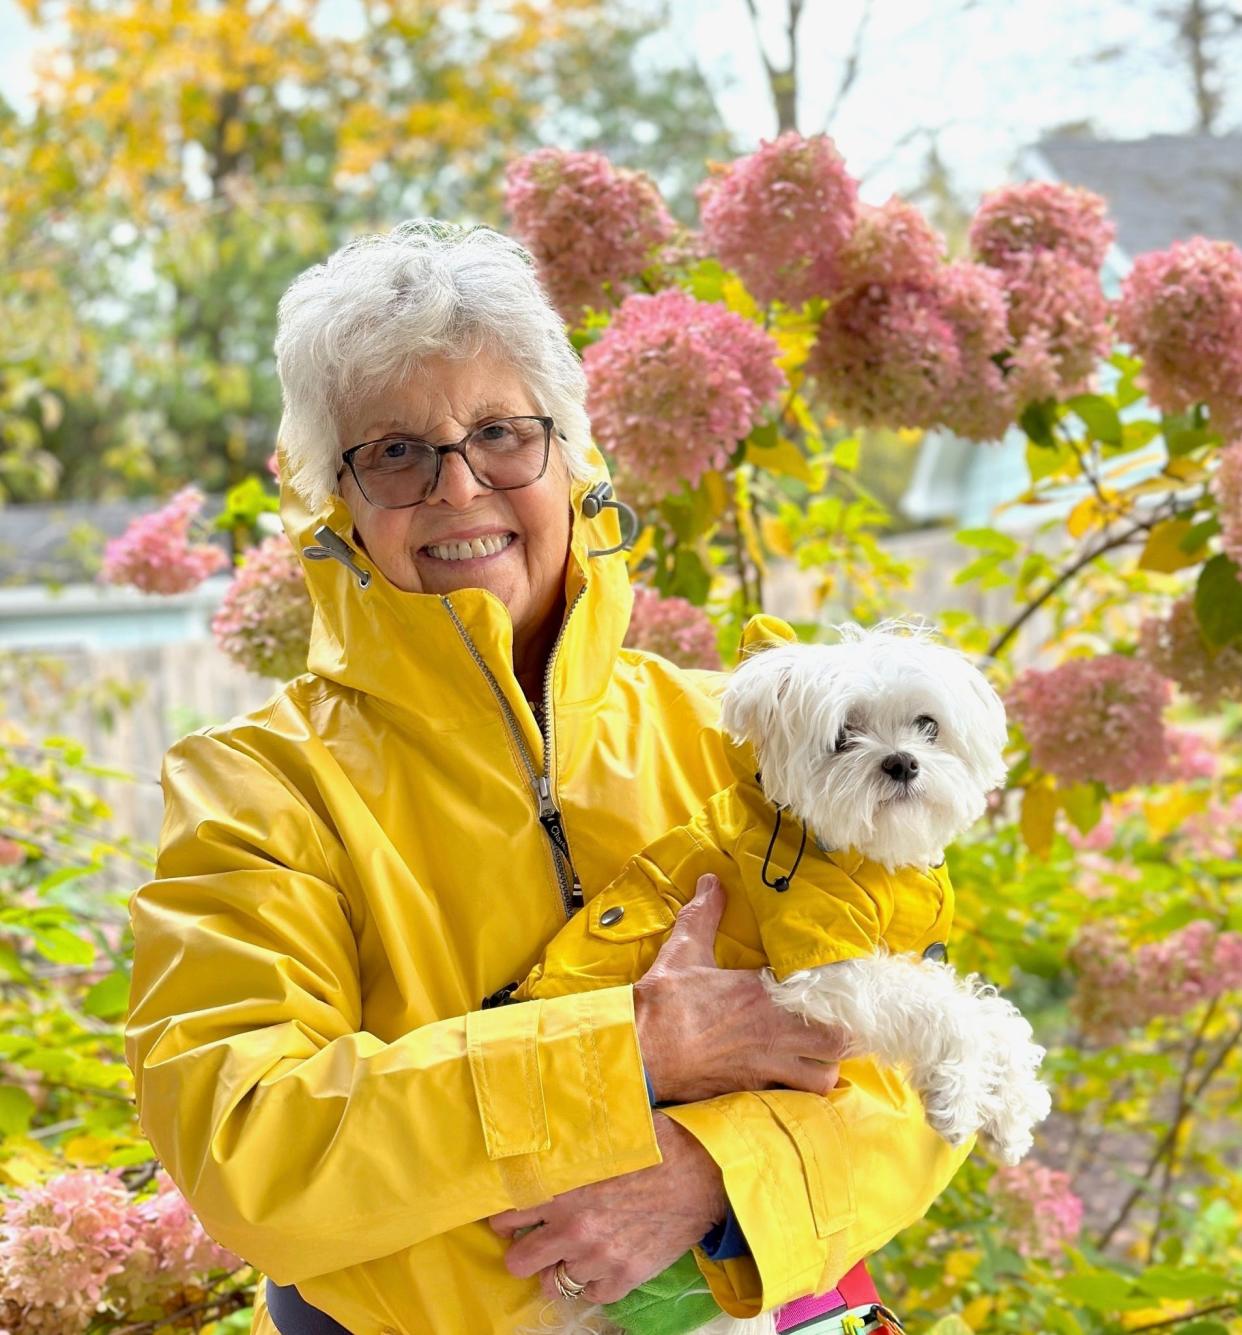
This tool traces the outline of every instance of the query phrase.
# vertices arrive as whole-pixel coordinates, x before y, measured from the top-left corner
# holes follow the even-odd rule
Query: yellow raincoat
[[[162,773],[166,807],[155,877],[129,900],[136,955],[125,1037],[143,1132],[211,1235],[359,1335],[486,1335],[533,1322],[542,1303],[535,1281],[512,1278],[486,1216],[659,1161],[626,984],[515,1006],[481,1009],[482,998],[528,973],[567,917],[576,873],[588,906],[634,852],[689,817],[732,778],[718,721],[719,674],[688,672],[621,646],[632,602],[624,556],[587,557],[619,540],[614,511],[585,521],[577,482],[566,587],[567,619],[547,679],[550,739],[542,735],[511,668],[511,623],[501,602],[480,589],[439,596],[400,592],[358,555],[368,586],[340,561],[303,559],[316,611],[307,673],[248,716],[188,735],[169,750]],[[855,1060],[827,1099],[794,1091],[732,1094],[672,1111],[721,1165],[728,1195],[755,1256],[706,1266],[713,1292],[726,1309],[744,1315],[826,1285],[927,1210],[964,1159],[926,1125],[918,1099],[895,1074]],[[352,520],[339,497],[312,517],[285,488],[281,517],[298,550],[324,525],[349,540]],[[260,1284],[252,1330],[273,1333]],[[553,848],[557,808],[574,869]]]

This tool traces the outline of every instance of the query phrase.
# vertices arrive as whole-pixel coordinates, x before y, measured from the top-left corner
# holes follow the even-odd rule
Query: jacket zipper
[[[585,581],[567,610],[560,630],[549,654],[544,677],[544,718],[542,731],[544,747],[544,765],[542,774],[536,772],[511,705],[488,665],[474,644],[448,596],[441,598],[466,646],[488,683],[499,705],[536,797],[538,819],[552,847],[552,856],[565,917],[570,918],[583,904],[582,887],[573,863],[560,811],[556,807],[551,779],[552,757],[552,677],[556,655],[571,615],[585,592]]]

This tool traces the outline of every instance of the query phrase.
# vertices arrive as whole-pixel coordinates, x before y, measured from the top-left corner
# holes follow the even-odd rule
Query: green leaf
[[[1169,455],[1174,457],[1186,454],[1201,446],[1219,440],[1219,434],[1201,424],[1194,410],[1188,412],[1162,418],[1162,430]]]
[[[96,953],[95,948],[91,943],[80,938],[67,929],[57,927],[41,928],[31,926],[31,935],[37,950],[49,960],[55,963],[86,965],[93,963]]]
[[[1231,1291],[1231,1283],[1223,1276],[1206,1271],[1165,1265],[1150,1267],[1135,1279],[1135,1284],[1144,1291],[1160,1298],[1200,1300],[1215,1298]]]
[[[1084,422],[1093,439],[1111,445],[1120,445],[1122,441],[1122,426],[1115,404],[1104,396],[1092,394],[1076,395],[1068,400],[1065,405]]]
[[[1194,597],[1195,613],[1205,640],[1211,646],[1220,647],[1230,643],[1242,636],[1242,580],[1239,576],[1239,567],[1224,554],[1219,554],[1207,562],[1201,570],[1196,586]]]
[[[926,1335],[974,1335],[973,1330],[962,1318],[956,1315],[949,1315],[939,1320],[932,1326],[927,1328]]]
[[[838,441],[833,445],[830,456],[832,463],[848,471],[857,471],[860,455],[860,439],[854,435]]]
[[[723,296],[723,287],[725,272],[719,261],[712,258],[707,258],[700,261],[689,271],[684,286],[692,296],[701,301],[720,301]]]
[[[686,599],[697,606],[702,606],[706,601],[711,586],[712,574],[704,566],[697,553],[685,546],[678,548],[675,554],[672,576],[668,592]]]
[[[956,540],[963,545],[978,548],[1003,558],[1013,557],[1019,550],[1018,543],[1010,536],[991,528],[976,528],[959,531],[956,535]]]
[[[35,1111],[35,1102],[26,1090],[16,1086],[0,1085],[0,1136],[9,1136],[24,1135],[28,1130]]]
[[[1189,553],[1197,551],[1212,537],[1217,535],[1221,530],[1220,519],[1214,516],[1191,526],[1187,531],[1180,544],[1183,550]]]
[[[1093,783],[1080,783],[1060,791],[1059,798],[1061,805],[1080,834],[1087,835],[1099,822],[1102,809],[1101,786]]]
[[[1076,462],[1075,457],[1069,448],[1055,445],[1051,449],[1028,441],[1026,448],[1026,461],[1030,478],[1034,484]]]
[[[1056,421],[1056,406],[1054,401],[1050,399],[1027,405],[1019,419],[1019,424],[1031,441],[1038,445],[1049,448],[1055,448],[1057,443],[1053,431]]]
[[[1087,1273],[1065,1277],[1060,1280],[1058,1287],[1063,1294],[1080,1302],[1094,1311],[1109,1312],[1150,1306],[1150,1299],[1133,1293],[1132,1281],[1124,1276],[1103,1271],[1092,1271]]]
[[[85,995],[82,1006],[87,1013],[102,1019],[112,1019],[124,1015],[128,1006],[130,983],[130,974],[124,970],[117,970],[95,983]]]
[[[40,894],[44,894],[61,885],[74,881],[99,870],[98,865],[80,867],[63,867],[51,873],[40,881],[38,889]]]

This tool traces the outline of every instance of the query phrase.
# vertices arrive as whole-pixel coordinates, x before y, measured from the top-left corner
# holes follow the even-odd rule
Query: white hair
[[[585,479],[594,473],[584,371],[562,321],[539,282],[531,255],[515,240],[483,225],[465,227],[425,217],[403,222],[388,233],[357,237],[295,279],[280,301],[274,348],[284,401],[279,433],[289,483],[312,509],[318,511],[336,489],[341,447],[337,425],[345,407],[408,376],[429,356],[471,358],[488,348],[513,366],[542,413],[551,416],[564,438],[554,437],[572,477]]]

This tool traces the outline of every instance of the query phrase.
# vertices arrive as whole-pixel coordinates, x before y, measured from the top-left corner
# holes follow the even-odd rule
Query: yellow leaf
[[[654,546],[655,527],[649,524],[644,527],[636,539],[632,548],[627,555],[627,564],[631,573],[635,571]]]
[[[762,316],[762,311],[739,278],[731,273],[726,273],[722,283],[722,295],[727,308],[752,321],[759,322]]]
[[[964,1306],[961,1315],[972,1329],[979,1328],[991,1314],[994,1304],[994,1298],[983,1296],[974,1299]]]
[[[1038,779],[1025,790],[1021,804],[1020,827],[1024,841],[1031,852],[1042,860],[1046,860],[1051,850],[1055,826],[1055,817],[1059,802],[1058,796],[1050,780]]]
[[[748,441],[745,456],[747,462],[772,472],[790,475],[812,487],[817,487],[822,484],[822,476],[812,468],[797,446],[784,437],[778,437],[776,444],[770,447],[759,447]]]
[[[767,548],[778,556],[789,558],[794,557],[794,547],[785,523],[772,514],[762,514],[760,518],[760,531]]]
[[[1203,559],[1204,551],[1202,545],[1194,552],[1188,552],[1182,549],[1181,542],[1192,527],[1191,521],[1176,517],[1157,524],[1150,532],[1138,564],[1141,569],[1169,573],[1197,564]]]
[[[1157,841],[1164,838],[1178,828],[1190,817],[1202,811],[1206,806],[1209,794],[1202,792],[1197,792],[1178,786],[1157,798],[1143,802],[1144,814],[1151,837]]]
[[[709,504],[710,515],[714,518],[723,514],[728,506],[729,500],[724,474],[712,469],[704,475],[702,483],[703,489]]]
[[[1109,516],[1101,507],[1098,499],[1093,493],[1078,502],[1071,511],[1066,522],[1067,531],[1071,537],[1080,538],[1094,527],[1106,521]]]

